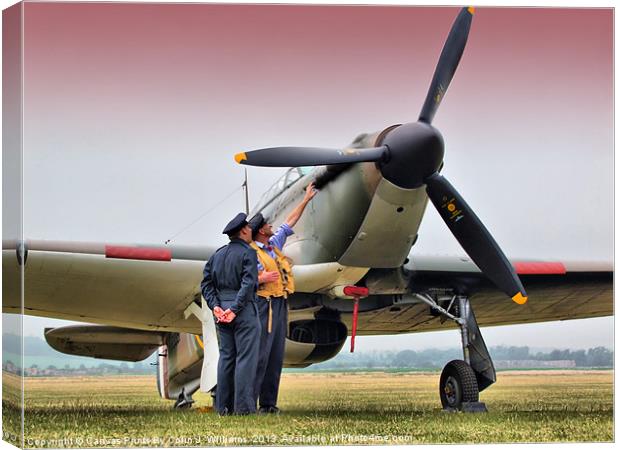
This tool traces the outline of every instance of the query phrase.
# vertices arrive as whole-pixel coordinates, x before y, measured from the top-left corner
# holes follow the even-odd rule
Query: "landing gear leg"
[[[443,408],[447,411],[482,412],[487,412],[485,404],[479,401],[479,392],[485,389],[496,381],[496,373],[491,359],[479,329],[474,313],[466,296],[457,296],[453,297],[447,309],[441,308],[434,299],[423,295],[417,295],[435,310],[456,322],[460,329],[463,352],[463,360],[452,360],[444,367],[440,379],[439,393]],[[456,315],[449,312],[456,300]]]
[[[194,401],[191,396],[191,395],[186,394],[185,389],[184,387],[176,400],[174,405],[174,409],[180,409],[182,410],[191,408]]]

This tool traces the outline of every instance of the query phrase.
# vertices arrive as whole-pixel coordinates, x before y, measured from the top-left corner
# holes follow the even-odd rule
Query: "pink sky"
[[[361,132],[375,131],[392,124],[416,120],[440,52],[458,8],[162,4],[25,3],[25,226],[27,237],[101,241],[163,243],[241,183],[243,172],[231,159],[239,151],[277,145],[343,147]],[[535,257],[557,259],[611,259],[613,234],[613,9],[497,8],[477,8],[462,62],[433,122],[442,131],[446,145],[444,173],[467,199],[510,257]],[[413,253],[463,253],[434,211],[428,210]],[[220,238],[222,218],[234,215],[243,206],[241,194],[177,238],[176,243],[200,244]],[[278,171],[252,168],[249,173],[253,203],[277,176]]]

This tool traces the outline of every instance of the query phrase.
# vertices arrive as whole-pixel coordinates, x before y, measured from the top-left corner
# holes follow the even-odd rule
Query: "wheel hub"
[[[458,382],[453,376],[449,376],[446,380],[444,388],[444,393],[446,394],[446,398],[451,406],[457,405],[459,393]]]

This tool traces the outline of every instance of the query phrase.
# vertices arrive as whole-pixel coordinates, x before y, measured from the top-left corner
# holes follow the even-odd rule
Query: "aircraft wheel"
[[[461,409],[463,402],[477,402],[479,398],[479,393],[477,381],[474,371],[465,361],[459,360],[452,360],[443,369],[440,379],[440,396],[442,405],[444,409]]]

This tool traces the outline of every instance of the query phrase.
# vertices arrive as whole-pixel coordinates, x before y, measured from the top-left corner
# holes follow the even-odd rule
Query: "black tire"
[[[461,409],[463,402],[477,402],[479,399],[479,393],[477,380],[474,371],[465,361],[459,360],[452,360],[444,368],[441,375],[439,387],[441,402],[444,409],[450,408]]]

